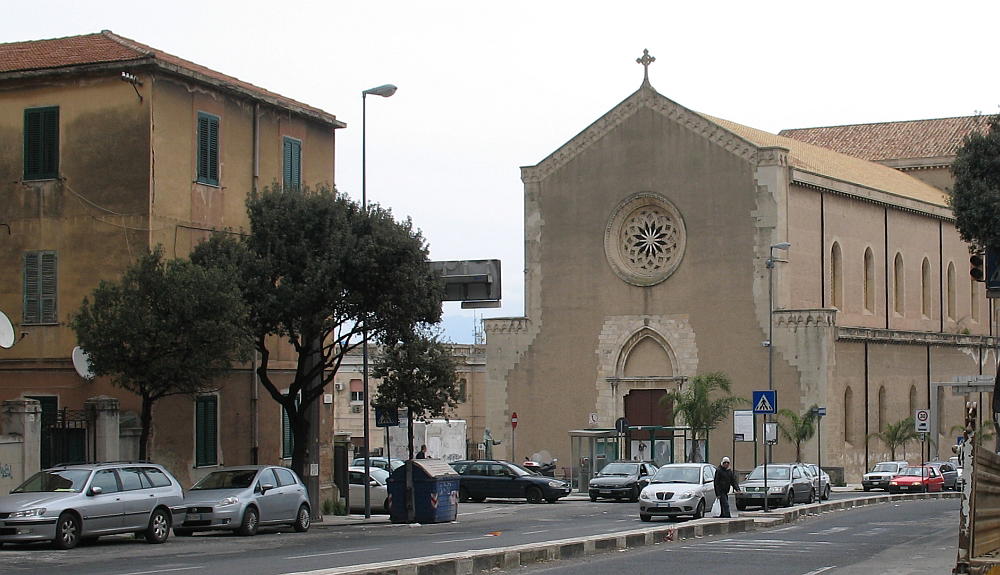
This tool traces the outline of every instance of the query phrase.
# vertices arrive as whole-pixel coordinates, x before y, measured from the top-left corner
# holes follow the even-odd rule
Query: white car
[[[874,488],[888,490],[890,480],[910,465],[905,461],[884,461],[876,464],[871,471],[863,475],[862,482],[863,490],[867,492]]]
[[[370,484],[370,501],[372,513],[389,513],[389,506],[387,484],[389,473],[383,469],[376,467],[370,467],[371,479]],[[349,494],[351,511],[364,512],[365,503],[364,486],[364,468],[351,466],[349,470]]]
[[[716,500],[714,485],[715,466],[707,463],[678,463],[664,465],[657,470],[646,487],[642,491],[639,498],[640,516],[641,521],[650,521],[653,516],[664,516],[673,517],[689,515],[696,519],[703,517],[707,509],[711,509]]]

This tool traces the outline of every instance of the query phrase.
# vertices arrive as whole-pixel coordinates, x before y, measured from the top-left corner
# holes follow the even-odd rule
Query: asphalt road
[[[458,522],[412,526],[372,523],[327,526],[317,523],[307,534],[298,534],[285,529],[264,529],[255,537],[240,537],[225,533],[208,533],[186,538],[171,537],[165,545],[153,545],[125,536],[108,537],[67,552],[56,551],[47,546],[2,546],[0,558],[4,573],[40,573],[68,568],[75,575],[150,575],[154,573],[210,573],[214,575],[276,574],[405,559],[640,529],[649,525],[638,520],[637,504],[618,502],[561,501],[555,504],[532,505],[519,501],[491,501],[484,503],[462,503]],[[952,510],[955,518],[941,522],[948,528],[952,541],[957,528],[957,499],[943,502],[916,502],[914,509],[925,514],[932,504],[941,507],[929,516]],[[876,508],[883,514],[888,506],[881,505]],[[835,499],[849,495],[835,493]]]

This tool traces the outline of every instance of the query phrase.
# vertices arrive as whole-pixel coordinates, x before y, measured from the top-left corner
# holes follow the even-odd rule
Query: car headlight
[[[889,485],[898,485],[897,481],[893,480],[889,482]]]
[[[688,491],[679,494],[679,497],[684,499],[689,498],[696,496],[696,492],[692,491]]]
[[[653,496],[651,492],[644,490],[643,490],[640,495],[640,499],[647,500],[652,500]]]
[[[9,518],[17,518],[38,517],[43,516],[46,510],[45,508],[34,508],[32,509],[18,511],[10,513]]]
[[[777,487],[769,487],[769,492],[772,493],[780,493],[784,492],[785,487],[779,486],[775,486]]]
[[[231,496],[224,499],[217,504],[219,507],[231,505],[239,503],[239,499],[235,496]]]
[[[554,480],[547,483],[549,487],[557,488],[561,488],[565,486],[564,482]]]

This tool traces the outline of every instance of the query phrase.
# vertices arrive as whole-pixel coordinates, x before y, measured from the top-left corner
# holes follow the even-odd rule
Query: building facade
[[[820,447],[816,437],[803,447],[812,461],[821,448],[823,466],[840,467],[849,482],[889,453],[873,434],[936,401],[938,418],[929,438],[930,451],[950,455],[951,427],[962,423],[964,400],[935,383],[994,371],[995,359],[991,307],[983,288],[968,277],[969,250],[956,231],[946,196],[948,159],[902,162],[895,170],[889,157],[880,163],[695,112],[657,93],[647,80],[635,92],[537,165],[522,168],[525,208],[525,317],[486,319],[488,373],[486,422],[496,436],[509,437],[511,412],[518,412],[518,450],[552,452],[568,469],[588,464],[571,451],[570,430],[612,429],[621,416],[634,426],[677,423],[658,401],[666,391],[682,388],[692,376],[721,370],[733,380],[735,394],[749,400],[753,390],[777,389],[779,406],[801,414],[814,405],[826,407]],[[733,418],[728,418],[710,434],[709,456],[734,455],[738,469],[752,469],[756,455],[752,443],[734,442]],[[773,449],[776,460],[794,459],[794,446],[782,441]],[[909,444],[904,455],[918,461],[921,445]],[[672,447],[676,459],[683,458],[684,444],[674,439]],[[627,447],[606,457],[635,457]],[[501,456],[520,459],[499,446]]]

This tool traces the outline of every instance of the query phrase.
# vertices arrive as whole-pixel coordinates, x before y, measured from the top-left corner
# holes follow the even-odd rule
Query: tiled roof
[[[872,161],[945,157],[953,157],[968,134],[985,129],[989,116],[966,116],[961,117],[808,128],[782,130],[779,135]]]
[[[815,174],[940,206],[947,206],[946,193],[907,174],[886,166],[794,139],[752,128],[725,120],[701,114],[705,118],[717,124],[759,147],[781,147],[789,150],[789,162],[792,167]]]
[[[153,64],[162,68],[210,82],[243,94],[283,107],[304,112],[319,119],[342,126],[333,115],[302,103],[151,47],[105,30],[99,33],[53,39],[0,44],[0,77],[16,72],[39,72],[64,70],[86,65],[134,62],[138,64]]]

